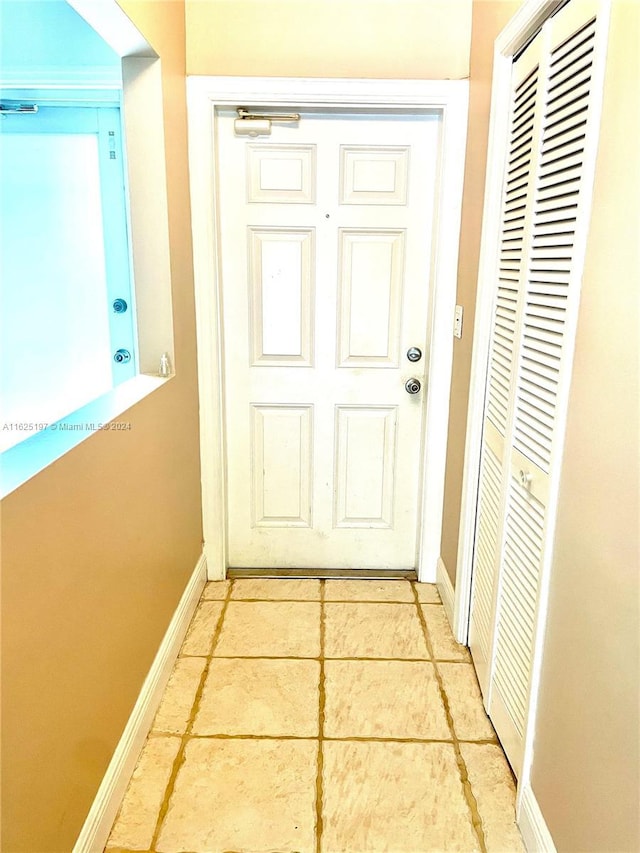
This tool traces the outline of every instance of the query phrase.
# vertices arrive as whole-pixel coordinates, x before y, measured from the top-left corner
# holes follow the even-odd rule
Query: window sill
[[[111,431],[116,429],[115,419],[171,379],[149,375],[138,375],[65,417],[0,454],[0,497],[4,498],[52,463],[77,446],[97,431]]]

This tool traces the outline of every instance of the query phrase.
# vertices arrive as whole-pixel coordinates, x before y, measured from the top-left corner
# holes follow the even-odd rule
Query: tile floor
[[[513,853],[525,850],[514,820],[515,783],[485,712],[467,649],[455,643],[435,586],[402,581],[241,580],[207,584],[111,834],[106,850],[175,853],[419,853],[447,851]]]

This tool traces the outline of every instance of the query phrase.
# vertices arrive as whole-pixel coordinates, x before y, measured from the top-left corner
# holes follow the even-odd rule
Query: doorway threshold
[[[414,569],[395,570],[387,569],[347,569],[297,568],[275,569],[245,568],[228,568],[227,573],[227,579],[266,578],[326,579],[391,580],[398,580],[417,581],[417,575]]]

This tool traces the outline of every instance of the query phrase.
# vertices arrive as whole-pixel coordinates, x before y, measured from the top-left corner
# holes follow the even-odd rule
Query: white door
[[[527,256],[531,240],[530,225],[535,169],[532,154],[540,146],[540,61],[543,40],[541,33],[514,64],[512,83],[512,108],[507,167],[505,171],[499,257],[485,406],[481,458],[469,643],[483,693],[488,700],[498,574],[504,526],[506,477],[511,446],[510,430],[517,385],[517,356],[521,331],[523,294],[526,286]],[[533,612],[527,624],[527,630],[533,626]]]
[[[427,328],[435,190],[441,121],[435,112],[416,115],[324,114],[309,111],[295,124],[273,124],[271,136],[250,139],[234,135],[235,112],[218,113],[217,126],[223,327],[228,513],[228,562],[233,567],[276,568],[371,568],[406,569],[415,568],[427,357]],[[423,386],[417,394],[409,394],[404,384],[413,377]],[[412,364],[406,354],[412,346],[422,351],[420,360]]]
[[[593,83],[599,50],[596,3],[569,3],[546,23],[541,32],[514,63],[511,124],[507,167],[505,171],[502,222],[482,448],[470,632],[470,645],[487,709],[517,777],[521,773],[530,701],[543,572],[550,562],[554,516],[551,495],[557,484],[571,366],[589,202],[588,191],[598,128]]]

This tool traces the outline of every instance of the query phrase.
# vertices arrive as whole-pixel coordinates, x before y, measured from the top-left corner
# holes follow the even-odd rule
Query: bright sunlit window
[[[0,329],[0,495],[4,497],[100,430],[133,428],[129,418],[120,417],[172,377],[174,364],[173,319],[161,60],[115,0],[0,0]]]
[[[108,107],[46,106],[3,100],[0,109],[0,391],[2,403],[0,449],[5,450],[108,391],[136,373],[135,327],[130,272],[119,108]]]

